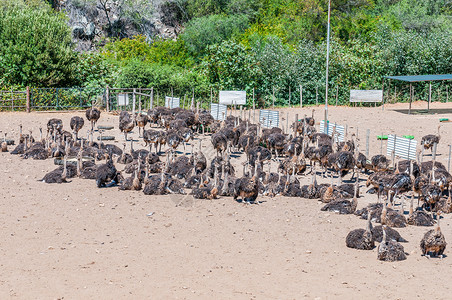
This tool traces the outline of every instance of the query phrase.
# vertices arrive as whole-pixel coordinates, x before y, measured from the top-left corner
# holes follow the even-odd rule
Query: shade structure
[[[409,82],[416,82],[433,81],[452,80],[452,74],[438,74],[436,75],[420,75],[400,76],[385,76],[385,78],[402,81]]]
[[[452,80],[452,74],[434,74],[430,75],[421,75],[399,76],[386,76],[383,78],[402,81],[411,83],[410,84],[410,93],[409,112],[410,115],[411,111],[411,106],[413,91],[412,83],[415,82],[430,82],[429,87],[428,109],[429,110],[430,109],[431,95],[431,81],[439,81]]]

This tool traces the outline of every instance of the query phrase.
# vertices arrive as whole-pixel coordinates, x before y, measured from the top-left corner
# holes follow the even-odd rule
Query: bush
[[[72,47],[70,30],[66,23],[66,19],[63,13],[54,12],[49,5],[33,3],[25,6],[21,1],[14,1],[2,9],[0,5],[0,85],[45,86],[51,87],[60,86],[69,86],[73,83],[74,77],[73,71],[77,61],[77,57]]]
[[[229,16],[219,15],[213,15],[195,19],[189,22],[186,28],[181,36],[191,54],[196,57],[200,57],[204,54],[208,46],[221,43],[221,42],[241,33],[249,26],[249,21],[247,15],[233,15]]]

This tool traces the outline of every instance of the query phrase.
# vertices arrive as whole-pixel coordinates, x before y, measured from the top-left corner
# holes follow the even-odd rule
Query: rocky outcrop
[[[73,39],[77,51],[88,51],[95,50],[98,46],[102,46],[108,38],[129,38],[139,34],[144,35],[148,40],[152,40],[158,37],[166,39],[174,39],[180,31],[181,26],[176,22],[168,22],[168,9],[164,9],[167,0],[156,0],[152,1],[132,0],[127,1],[121,0],[54,0],[52,6],[56,9],[64,12],[68,18],[68,25],[71,27]]]

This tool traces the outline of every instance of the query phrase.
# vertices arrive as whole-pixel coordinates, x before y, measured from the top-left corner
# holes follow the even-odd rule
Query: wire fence
[[[93,105],[100,107],[104,106],[105,100],[105,88],[76,88],[30,88],[30,108],[34,110],[57,110],[82,109],[90,107]]]
[[[0,90],[0,111],[25,111],[27,108],[27,100],[26,91],[19,91],[9,90],[11,91]]]

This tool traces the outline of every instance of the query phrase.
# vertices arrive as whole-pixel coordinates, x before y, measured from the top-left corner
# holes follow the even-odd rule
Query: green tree
[[[77,55],[73,50],[71,40],[71,33],[69,28],[66,24],[66,19],[64,15],[56,12],[47,4],[40,3],[36,1],[25,4],[21,1],[11,1],[1,0],[0,7],[0,85],[60,86],[69,86],[73,83],[75,66],[77,61]]]

